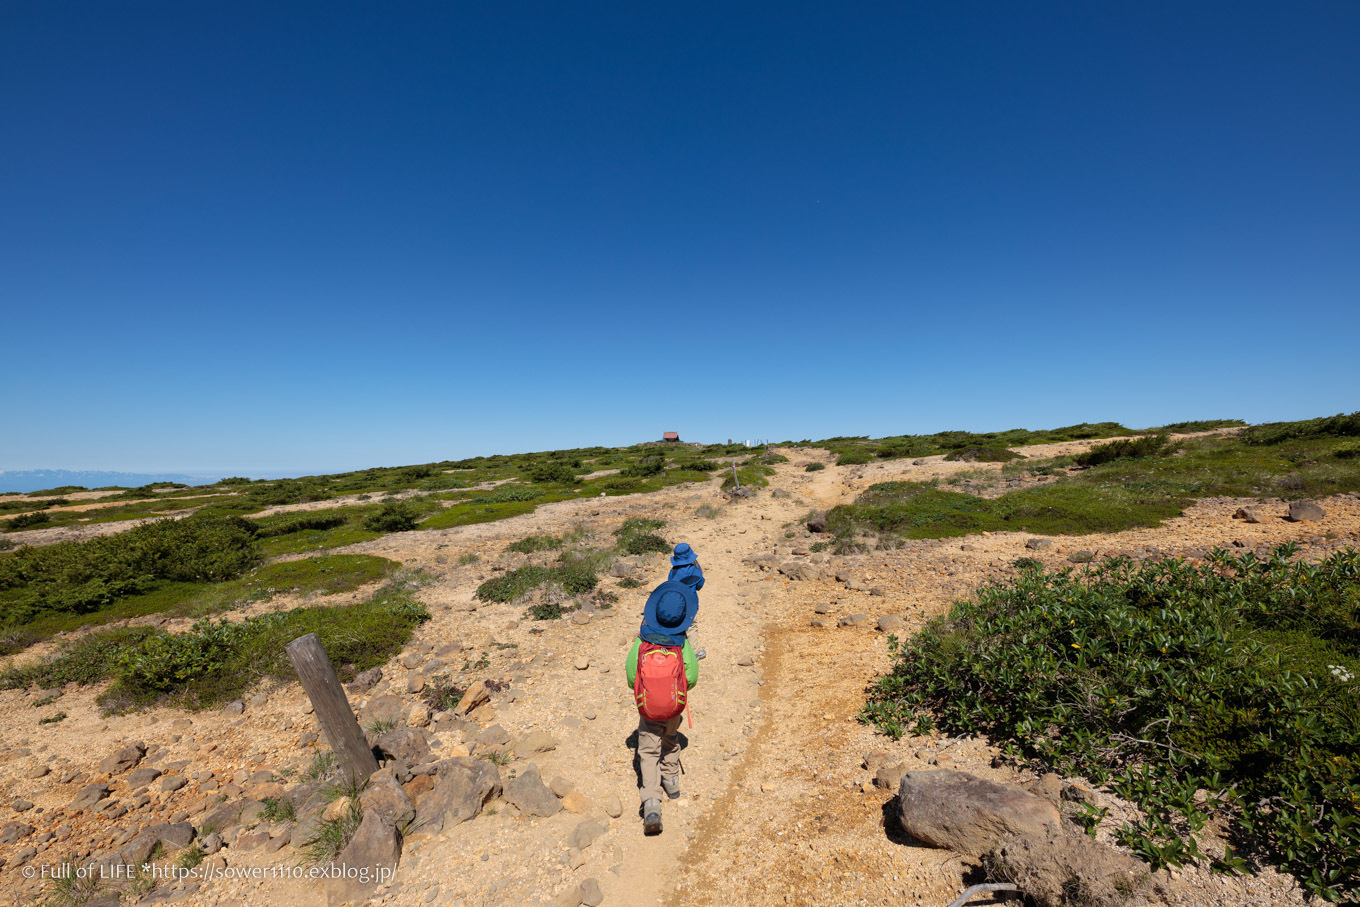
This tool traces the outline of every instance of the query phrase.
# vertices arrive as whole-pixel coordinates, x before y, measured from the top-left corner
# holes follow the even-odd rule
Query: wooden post
[[[739,480],[737,470],[737,463],[735,459],[732,462],[732,468],[735,486],[735,490],[740,490],[741,486]]]
[[[285,649],[313,706],[314,712],[346,778],[352,783],[363,784],[378,768],[377,761],[362,732],[341,685],[316,633],[309,633],[287,644]]]

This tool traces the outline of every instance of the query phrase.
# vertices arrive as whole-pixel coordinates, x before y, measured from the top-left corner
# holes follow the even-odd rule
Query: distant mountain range
[[[161,473],[149,473],[145,474],[103,471],[41,470],[0,470],[0,493],[22,493],[65,486],[79,485],[90,489],[106,486],[120,486],[135,487],[155,482],[172,482],[193,485],[212,484],[224,476],[215,474],[194,476],[185,474]]]

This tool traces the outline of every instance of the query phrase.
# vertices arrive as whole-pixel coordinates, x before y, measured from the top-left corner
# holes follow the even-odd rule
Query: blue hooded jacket
[[[697,592],[703,587],[705,580],[703,572],[697,561],[697,555],[687,543],[680,543],[675,548],[671,559],[672,567],[668,576],[668,580],[682,582],[689,586]]]

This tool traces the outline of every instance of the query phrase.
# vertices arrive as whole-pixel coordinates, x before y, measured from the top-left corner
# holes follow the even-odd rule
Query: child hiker
[[[627,656],[625,675],[634,695],[640,717],[637,735],[637,753],[641,776],[640,794],[645,835],[661,834],[661,797],[663,792],[671,799],[679,798],[681,764],[677,736],[690,689],[698,683],[698,663],[686,636],[698,609],[698,599],[693,589],[685,583],[667,580],[655,588],[647,599],[641,626]]]
[[[687,543],[681,543],[675,546],[671,561],[672,567],[668,576],[668,580],[682,582],[692,587],[696,593],[703,588],[705,580],[702,569],[698,562],[697,555]]]

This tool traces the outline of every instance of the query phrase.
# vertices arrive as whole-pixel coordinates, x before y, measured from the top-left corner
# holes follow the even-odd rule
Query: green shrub
[[[1077,465],[1085,467],[1092,467],[1120,459],[1130,459],[1157,456],[1164,456],[1170,453],[1169,438],[1163,433],[1141,436],[1135,439],[1121,439],[1095,446],[1074,458]]]
[[[665,457],[659,454],[646,456],[621,469],[619,475],[626,478],[630,477],[643,478],[658,475],[663,471],[665,464]]]
[[[629,555],[637,555],[656,552],[665,552],[670,550],[670,544],[654,533],[665,525],[665,521],[661,520],[633,517],[626,520],[614,533],[617,539],[616,547],[619,552]]]
[[[1240,436],[1245,443],[1255,445],[1275,445],[1290,441],[1332,438],[1360,437],[1360,411],[1346,415],[1339,414],[1329,417],[1291,422],[1268,423],[1246,429]]]
[[[875,458],[867,450],[861,449],[846,450],[838,455],[836,465],[841,466],[868,464]]]
[[[573,484],[576,480],[576,473],[568,464],[557,461],[546,461],[532,464],[526,471],[526,475],[535,483],[544,484],[552,483],[561,484]]]
[[[1215,420],[1202,420],[1186,421],[1168,424],[1152,430],[1159,433],[1190,433],[1207,431],[1220,428],[1245,426],[1246,422],[1236,419],[1219,419]]]
[[[489,493],[470,499],[469,503],[488,504],[522,502],[534,501],[544,496],[544,491],[523,486],[509,485],[504,485]]]
[[[805,468],[805,472],[812,472],[825,470],[826,466],[825,463],[815,462],[808,464]]]
[[[87,685],[101,681],[109,675],[122,650],[126,648],[134,648],[162,631],[152,627],[138,626],[120,628],[90,633],[62,645],[52,656],[36,661],[13,665],[0,674],[0,689],[25,689],[35,685],[44,689],[57,689],[68,683]]]
[[[676,464],[677,468],[698,472],[712,472],[718,469],[722,468],[723,464],[714,460],[704,459],[695,459],[697,460],[677,461]]]
[[[123,712],[167,699],[191,709],[208,707],[237,697],[252,684],[265,677],[287,682],[296,678],[284,648],[287,643],[310,632],[317,633],[341,680],[349,680],[358,672],[385,662],[405,645],[417,625],[429,619],[428,611],[408,594],[409,586],[397,583],[380,590],[368,600],[351,606],[299,608],[238,621],[198,621],[190,632],[174,636],[159,631],[139,644],[118,649],[111,672],[115,683],[97,699],[108,712]]]
[[[254,520],[250,521],[256,526],[256,534],[258,538],[268,538],[291,534],[298,532],[316,530],[327,530],[339,527],[347,522],[347,516],[341,513],[324,512],[302,513],[279,520],[266,523]]]
[[[50,522],[51,518],[46,511],[36,511],[18,515],[6,521],[4,525],[7,531],[15,531]]]
[[[420,520],[420,514],[410,505],[402,501],[385,503],[379,510],[364,520],[364,528],[376,532],[402,532],[416,529]]]
[[[474,593],[480,601],[504,603],[515,601],[542,585],[556,585],[569,595],[579,595],[592,591],[598,583],[598,576],[592,565],[579,561],[569,561],[558,566],[544,567],[531,565],[518,568],[483,582]]]
[[[954,735],[985,734],[1042,767],[1108,784],[1146,814],[1117,830],[1117,838],[1155,865],[1175,865],[1200,858],[1196,836],[1215,811],[1227,815],[1230,844],[1269,857],[1316,894],[1331,900],[1360,896],[1360,823],[1354,815],[1360,797],[1360,719],[1354,679],[1360,672],[1360,554],[1348,549],[1318,564],[1291,563],[1292,546],[1282,546],[1267,560],[1215,552],[1210,563],[1195,568],[1178,559],[1140,565],[1115,559],[1080,574],[1031,566],[1010,582],[985,587],[896,651],[894,670],[874,686],[862,716],[893,736],[935,724]]]
[[[991,447],[974,445],[952,451],[943,458],[948,461],[979,462],[1005,462],[1017,459],[1024,459],[1022,455],[1003,447]]]
[[[1360,458],[1360,446],[1338,448],[1334,452],[1334,456],[1340,459],[1353,459]]]
[[[535,552],[558,549],[562,548],[566,541],[561,537],[549,535],[545,536],[531,535],[507,545],[505,551],[510,552],[528,554]]]
[[[170,519],[152,521],[120,534],[83,541],[24,548],[0,558],[0,625],[20,625],[49,612],[87,613],[108,605],[120,598],[149,591],[157,581],[206,582],[230,579],[257,563],[256,527],[240,517],[191,517],[180,520]]]

